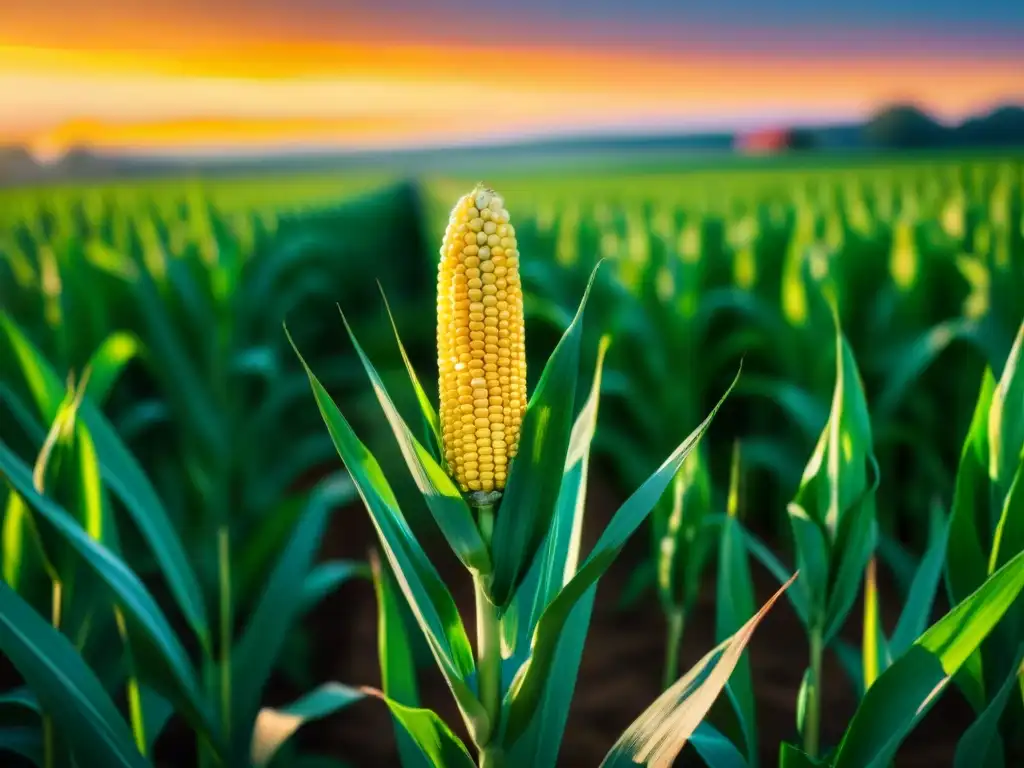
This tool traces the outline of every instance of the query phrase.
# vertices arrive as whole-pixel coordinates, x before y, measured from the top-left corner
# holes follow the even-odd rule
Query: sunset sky
[[[0,13],[0,143],[26,143],[41,157],[81,144],[102,150],[144,152],[215,152],[308,147],[376,148],[593,132],[643,132],[769,126],[801,120],[835,121],[861,117],[889,101],[914,101],[947,121],[1008,101],[1024,101],[1024,3],[1019,0],[864,0],[835,7],[811,0],[573,0],[490,3],[459,0],[394,0],[360,3],[335,0],[104,0],[84,4],[78,0],[13,0]]]

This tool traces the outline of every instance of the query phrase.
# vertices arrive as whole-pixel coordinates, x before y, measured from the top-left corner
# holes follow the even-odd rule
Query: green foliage
[[[699,426],[619,509],[588,557],[580,562],[578,529],[583,507],[583,480],[595,424],[599,385],[594,387],[573,428],[566,431],[543,428],[555,410],[569,407],[564,397],[574,394],[578,364],[578,330],[588,290],[573,321],[556,348],[527,407],[524,424],[541,423],[533,438],[525,425],[522,452],[531,474],[556,472],[554,483],[556,495],[515,492],[516,461],[498,511],[498,524],[493,541],[482,511],[479,519],[481,539],[490,543],[491,560],[508,544],[501,536],[503,519],[510,536],[517,524],[530,535],[515,534],[518,548],[509,584],[518,587],[515,601],[504,605],[493,584],[477,578],[477,660],[467,656],[470,646],[453,600],[406,523],[377,461],[360,441],[339,409],[307,366],[314,397],[340,455],[367,505],[390,565],[460,709],[483,766],[502,763],[508,753],[529,757],[535,764],[555,765],[560,734],[546,730],[565,718],[575,675],[558,681],[553,666],[560,651],[570,673],[578,665],[596,584],[668,487],[709,426],[729,391]],[[705,675],[704,663],[682,679],[672,701],[656,705],[665,716],[694,722],[679,733],[683,740],[701,721],[693,712],[708,709],[723,686],[763,612],[744,625],[733,641],[722,643],[709,683],[691,684]],[[432,711],[404,706],[381,694],[394,716],[426,756],[461,762],[461,742],[443,726]],[[511,682],[494,665],[499,648],[488,646],[490,611],[502,608],[506,639],[513,646]],[[384,392],[374,369],[362,358],[396,437],[414,448],[418,444]],[[407,450],[409,469],[416,475],[430,459],[426,451]],[[442,534],[457,553],[464,532],[438,522]],[[437,489],[433,483],[418,482],[427,504]],[[483,694],[485,683],[498,686],[497,702],[490,702]],[[531,637],[529,648],[516,641],[521,625]],[[400,649],[389,647],[383,656],[389,661]],[[378,599],[388,596],[378,576]],[[605,344],[599,349],[598,382]],[[538,721],[539,711],[557,720]],[[497,680],[483,679],[494,668]],[[386,602],[381,603],[385,617],[390,613]],[[627,744],[638,738],[626,732]],[[540,536],[529,533],[540,526]]]
[[[546,607],[577,571],[579,563],[591,445],[596,428],[604,360],[610,339],[603,337],[598,353],[591,390],[573,426],[563,477],[551,528],[520,590],[519,602],[506,615],[504,624],[512,636],[505,641],[512,651],[511,658],[504,662],[511,670],[519,669],[529,659],[534,634]],[[557,644],[553,664],[560,674],[549,677],[538,702],[536,714],[523,735],[513,746],[509,755],[510,760],[528,764],[552,765],[556,763],[575,687],[593,607],[596,590],[592,587],[571,610],[562,635]],[[526,605],[532,595],[532,605]]]
[[[252,753],[252,763],[259,768],[270,764],[282,745],[304,724],[330,715],[363,698],[361,691],[336,683],[326,683],[283,708],[262,708],[254,726]]]
[[[961,667],[997,624],[1024,588],[1024,551],[994,574],[975,592],[918,638],[913,645],[874,682],[861,703],[832,761],[833,768],[848,768],[886,765],[892,760],[901,741],[919,720]]]
[[[231,586],[228,530],[218,537],[221,578],[217,595],[220,620],[216,631],[197,632],[191,625],[170,619],[169,609],[186,607],[172,588],[161,601],[130,564],[147,550],[125,551],[115,511],[133,512],[131,489],[152,487],[90,398],[87,376],[53,407],[54,417],[32,468],[0,439],[0,474],[9,493],[4,528],[4,629],[0,634],[3,651],[41,704],[32,724],[3,729],[2,747],[55,766],[88,754],[112,765],[148,765],[157,739],[171,717],[180,717],[195,734],[198,760],[247,765],[251,741],[281,743],[282,735],[267,737],[258,730],[271,716],[259,713],[261,694],[282,653],[284,641],[303,613],[332,589],[361,570],[358,565],[331,560],[314,569],[312,560],[331,512],[352,496],[351,482],[337,477],[315,488],[298,515],[269,575],[257,577],[258,597],[237,644],[231,629],[238,607]],[[145,542],[159,553],[185,553],[173,527],[154,514],[147,529],[161,531]],[[329,713],[320,695],[277,718],[319,717]],[[37,372],[36,382],[47,383],[50,369],[23,343],[23,370]],[[24,431],[36,437],[44,432],[28,409],[21,409]],[[191,575],[189,559],[166,556],[163,572],[170,576],[179,564]],[[146,512],[162,509],[155,491],[147,491]],[[207,598],[198,592],[195,616],[208,615]],[[13,326],[7,326],[8,338],[22,342]],[[112,703],[123,694],[126,713]],[[34,572],[23,565],[38,561],[44,566]],[[0,705],[17,701],[8,694]],[[111,648],[119,663],[110,665]],[[50,390],[39,387],[40,399]]]
[[[549,359],[527,406],[522,426],[519,449],[520,459],[511,465],[504,507],[516,513],[498,516],[493,540],[494,574],[488,586],[489,597],[499,609],[504,609],[525,576],[532,560],[550,529],[559,493],[572,430],[572,422],[578,375],[583,315],[597,266],[576,314]]]
[[[939,695],[963,695],[977,715],[956,749],[955,764],[1008,768],[1024,756],[1022,552],[1024,548],[1024,179],[1019,156],[911,160],[738,162],[729,172],[703,167],[490,178],[514,208],[526,299],[531,390],[520,453],[494,516],[468,506],[445,473],[429,379],[433,376],[434,247],[458,178],[384,187],[380,178],[118,185],[7,191],[0,194],[0,571],[0,643],[24,686],[0,693],[0,749],[49,766],[88,754],[112,765],[159,763],[162,734],[172,721],[193,733],[198,765],[305,764],[293,735],[302,725],[352,706],[388,706],[402,765],[512,765],[557,765],[600,580],[628,540],[649,518],[650,559],[633,583],[656,592],[667,620],[665,693],[629,728],[606,761],[659,763],[687,748],[709,766],[756,766],[763,751],[755,704],[758,686],[744,648],[758,619],[750,558],[784,584],[801,571],[786,597],[807,631],[810,653],[799,700],[800,745],[780,744],[779,766],[884,766]],[[366,566],[316,557],[333,511],[360,495],[385,556],[375,566],[382,691],[329,682],[284,706],[265,706],[266,683],[303,661],[282,663],[303,615]],[[838,655],[860,698],[857,712],[839,744],[820,743],[820,691],[845,683],[822,676],[826,654]],[[677,681],[676,654],[708,572],[717,576],[715,650]],[[485,642],[471,645],[465,620],[427,552],[442,538],[474,579]],[[462,713],[468,742],[420,702],[415,635],[421,635]],[[624,502],[590,552],[581,551],[587,492],[593,481]],[[326,321],[339,301],[354,349],[339,349]],[[895,626],[883,622],[894,596],[883,588],[885,568],[897,576],[901,601]],[[849,642],[854,606],[863,595],[860,643]],[[350,474],[330,474],[336,451]],[[393,305],[371,294],[376,280]]]
[[[61,735],[78,754],[87,754],[112,766],[145,766],[150,764],[137,750],[128,727],[96,676],[83,662],[70,642],[52,627],[4,583],[0,583],[0,648],[25,678],[47,714],[61,727]]]
[[[757,626],[776,601],[798,576],[794,575],[763,607],[734,634],[721,643],[693,666],[690,671],[666,690],[625,732],[601,764],[610,768],[622,768],[639,763],[647,765],[668,765],[673,761],[704,718],[728,679]]]

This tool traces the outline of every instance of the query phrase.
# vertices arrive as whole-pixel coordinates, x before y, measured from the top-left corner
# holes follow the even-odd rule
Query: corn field
[[[939,764],[1012,768],[1024,759],[1024,158],[1012,156],[868,159],[561,172],[481,169],[483,178],[373,176],[192,180],[0,190],[0,751],[5,765],[402,766],[708,765],[848,768]],[[785,727],[756,660],[778,641],[781,620],[792,627]],[[328,658],[360,654],[340,680],[318,650],[326,634],[354,630],[363,593],[372,604],[366,648],[329,648]],[[636,667],[587,667],[599,648],[621,648],[629,622],[656,629]],[[631,711],[602,692],[609,676],[632,680],[644,704]],[[592,691],[606,726],[575,737]],[[925,758],[916,731],[938,742]],[[844,690],[849,712],[830,704]]]

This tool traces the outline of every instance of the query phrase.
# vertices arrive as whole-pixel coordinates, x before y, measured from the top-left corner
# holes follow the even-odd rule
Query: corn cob
[[[519,261],[515,232],[501,197],[480,184],[454,205],[441,248],[438,276],[437,331],[439,378],[440,422],[444,455],[449,471],[463,492],[499,492],[505,487],[509,463],[516,454],[526,399],[526,371],[523,317],[523,297],[518,267]]]

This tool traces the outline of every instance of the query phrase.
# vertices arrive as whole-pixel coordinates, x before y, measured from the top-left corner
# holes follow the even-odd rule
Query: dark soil
[[[632,571],[650,551],[647,529],[641,528],[601,583],[558,765],[596,767],[622,731],[659,695],[664,655],[664,623],[656,598],[651,594],[629,609],[617,608],[618,599]],[[780,741],[796,741],[796,700],[807,659],[807,643],[801,624],[789,603],[783,599],[760,625],[750,645],[763,765],[776,766]],[[310,618],[316,653],[310,660],[317,680],[334,680],[348,684],[379,686],[376,606],[372,587],[365,583],[350,583],[320,606]],[[329,719],[307,726],[299,735],[304,748],[369,768],[398,765],[392,725],[385,705],[368,699]],[[903,745],[897,762],[902,768],[951,766],[956,742],[972,719],[969,707],[952,688],[945,694]],[[822,743],[836,745],[856,707],[856,694],[835,657],[828,655],[824,667]],[[366,512],[359,505],[339,511],[324,546],[324,556],[362,558],[377,542]],[[683,671],[714,646],[714,568],[710,569],[695,613],[687,623],[680,664]],[[450,693],[439,674],[431,667],[420,676],[421,704],[436,710],[461,737],[466,735]],[[618,498],[596,479],[589,491],[583,551],[591,547],[617,507]],[[442,574],[472,630],[472,590],[468,577],[453,557],[443,558]],[[890,630],[895,623],[900,601],[893,584],[883,580],[880,586],[884,625]],[[765,601],[779,586],[768,573],[753,565],[757,601]],[[854,606],[846,637],[859,645],[861,607]],[[701,761],[687,749],[678,763],[701,766]],[[277,703],[298,692],[275,690],[271,696]],[[429,554],[443,556],[443,550],[432,546]]]

